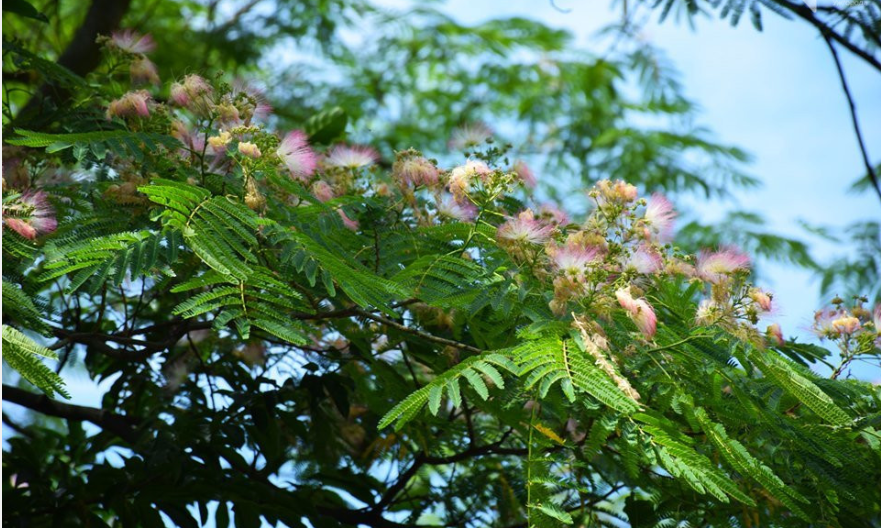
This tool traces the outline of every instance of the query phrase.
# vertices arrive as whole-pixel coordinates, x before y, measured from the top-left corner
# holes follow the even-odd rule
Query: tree
[[[645,102],[627,102],[617,88],[631,59],[642,68],[638,52],[613,59],[556,60],[544,77],[538,64],[519,71],[484,47],[561,52],[566,36],[518,19],[464,29],[427,11],[439,30],[431,43],[410,28],[360,57],[387,57],[388,63],[358,61],[327,38],[328,54],[358,74],[343,88],[316,93],[317,107],[284,106],[277,127],[268,125],[265,95],[230,77],[189,73],[159,88],[129,88],[129,81],[153,83],[153,42],[131,31],[101,39],[104,57],[85,78],[15,41],[4,41],[5,66],[40,90],[36,96],[7,95],[3,256],[3,358],[48,395],[4,385],[4,400],[53,418],[21,426],[4,455],[5,525],[197,525],[211,518],[216,525],[257,526],[261,519],[293,526],[506,526],[599,523],[783,526],[871,526],[878,521],[879,388],[839,376],[852,361],[876,356],[881,313],[844,300],[819,314],[816,330],[840,347],[841,362],[825,380],[808,368],[833,359],[827,350],[783,339],[774,326],[761,330],[754,325],[773,300],[749,281],[749,257],[730,248],[696,254],[669,241],[673,207],[661,194],[642,199],[625,179],[673,194],[696,185],[716,193],[741,177],[729,164],[743,155],[685,130],[644,131],[627,127],[627,111],[682,115],[692,111],[673,84],[646,85]],[[572,221],[561,210],[536,204],[523,154],[478,123],[458,123],[458,117],[514,116],[517,102],[534,135],[566,145],[548,166],[578,168],[596,186],[576,199],[589,214]],[[446,48],[469,52],[479,62],[484,91],[505,96],[460,113],[455,83],[478,82],[463,60],[439,54],[434,60],[450,76],[438,81],[428,65],[373,84],[404,50],[438,53]],[[56,353],[64,366],[80,359],[91,376],[111,384],[99,408],[65,404],[63,380],[34,357]],[[350,144],[368,133],[347,131],[347,122],[376,123],[394,105],[369,107],[382,86],[400,102],[415,83],[413,105],[444,102],[418,119],[403,110],[373,129],[377,150]],[[559,81],[563,107],[591,117],[547,122],[553,111],[541,98],[549,80]],[[691,168],[676,149],[691,146],[717,164],[722,184]],[[408,146],[443,151],[450,130],[453,140],[436,161]]]

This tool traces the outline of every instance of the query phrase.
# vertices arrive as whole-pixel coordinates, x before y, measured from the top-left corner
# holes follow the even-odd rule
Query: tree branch
[[[828,35],[823,35],[834,60],[841,83],[848,102],[852,123],[865,167],[868,175],[880,200],[881,198],[881,187],[876,174],[869,158],[858,121],[854,100],[850,91],[842,65],[834,45],[832,41]]]
[[[356,313],[361,316],[383,324],[404,332],[418,336],[426,340],[464,350],[480,354],[483,350],[460,342],[436,336],[402,324],[382,316],[358,309]]]
[[[88,421],[130,443],[134,443],[137,438],[136,427],[140,421],[135,418],[118,414],[102,409],[69,404],[54,400],[44,395],[32,393],[3,383],[2,388],[2,400],[14,403],[46,415],[77,421]]]

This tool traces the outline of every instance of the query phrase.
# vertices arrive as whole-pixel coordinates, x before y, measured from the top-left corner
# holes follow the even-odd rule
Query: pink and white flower
[[[157,85],[161,83],[156,65],[151,61],[145,57],[141,57],[134,60],[130,63],[130,74],[131,82],[136,85],[148,84]]]
[[[284,138],[278,148],[276,153],[291,173],[292,177],[305,182],[310,178],[315,171],[317,164],[317,156],[312,148],[309,146],[306,134],[303,131],[295,130],[288,133]]]
[[[39,235],[46,234],[54,231],[57,227],[57,221],[53,209],[49,203],[46,193],[42,191],[27,191],[11,203],[3,207],[3,223],[24,237],[33,240]]]
[[[430,186],[436,185],[439,181],[440,171],[434,163],[421,156],[409,156],[396,162],[393,168],[393,177],[403,186],[417,186],[421,185]]]
[[[476,178],[483,180],[492,174],[492,170],[485,162],[478,160],[468,160],[464,165],[456,167],[451,171],[449,182],[449,189],[457,199],[461,200],[469,190],[472,182]]]
[[[469,222],[474,220],[478,213],[477,207],[472,203],[466,199],[460,201],[451,196],[448,196],[437,203],[437,211],[440,216],[457,220],[461,222]]]
[[[748,270],[750,266],[750,261],[749,257],[733,247],[727,247],[714,252],[702,251],[698,257],[696,270],[697,274],[701,279],[715,284],[721,282],[734,273]]]
[[[530,167],[522,160],[517,160],[512,167],[511,172],[516,175],[525,186],[529,188],[534,188],[537,183],[536,177]]]
[[[659,193],[654,193],[649,200],[644,216],[644,220],[648,223],[650,232],[658,237],[661,241],[668,241],[672,238],[674,221],[677,216],[672,204],[665,196]]]
[[[251,142],[240,142],[238,145],[238,151],[243,155],[247,157],[254,158],[259,158],[262,154],[257,145]]]
[[[204,111],[214,103],[209,99],[213,91],[213,87],[203,78],[195,74],[191,74],[184,77],[183,81],[173,83],[170,89],[170,100],[177,105],[195,111]]]
[[[644,299],[634,299],[628,287],[616,290],[616,297],[620,305],[628,312],[628,316],[632,319],[642,333],[648,338],[653,337],[656,332],[657,322],[656,314],[650,304]]]
[[[497,236],[500,241],[504,241],[516,243],[543,244],[549,239],[554,230],[554,226],[545,224],[535,219],[532,211],[528,209],[519,214],[516,218],[511,218],[497,228]]]
[[[126,93],[126,94],[110,103],[106,112],[107,118],[118,117],[132,117],[136,116],[145,117],[149,117],[150,112],[148,104],[151,100],[151,96],[147,91],[141,90]]]
[[[555,225],[559,227],[568,225],[570,222],[568,215],[561,209],[555,205],[551,204],[544,204],[539,209],[539,216],[542,218],[546,218]]]
[[[463,150],[475,147],[484,144],[492,135],[492,130],[485,124],[477,121],[476,123],[466,124],[454,129],[449,140],[449,148],[453,150]]]
[[[861,323],[859,319],[849,314],[844,314],[843,316],[833,320],[831,323],[833,329],[842,335],[849,336],[861,329]]]
[[[273,109],[264,92],[260,89],[250,84],[242,79],[235,79],[232,84],[232,89],[231,94],[234,100],[242,94],[247,95],[253,103],[252,117],[261,120],[266,118],[272,113]]]
[[[314,182],[311,188],[312,193],[319,201],[323,203],[328,201],[334,198],[334,192],[330,185],[324,181],[321,180]]]
[[[154,50],[156,46],[154,41],[150,35],[141,35],[130,29],[112,32],[110,41],[112,45],[121,50],[129,53],[138,54],[148,53]]]
[[[338,209],[338,212],[342,220],[345,227],[353,231],[357,231],[359,228],[359,222],[348,217],[342,209]]]
[[[593,247],[587,247],[575,244],[567,244],[560,246],[554,245],[550,246],[547,250],[555,269],[569,276],[582,276],[590,265],[595,262],[600,253],[599,248]]]
[[[633,270],[641,274],[651,274],[660,270],[663,266],[663,259],[657,250],[645,244],[641,244],[627,259],[624,263],[625,269]]]
[[[335,145],[327,155],[326,160],[327,165],[331,167],[355,169],[371,165],[375,163],[379,158],[378,153],[372,148],[367,146],[351,145]]]
[[[771,295],[758,288],[752,288],[749,293],[750,299],[758,306],[761,311],[766,312],[771,311],[772,307],[772,300]]]
[[[766,331],[766,335],[778,346],[782,346],[785,342],[780,325],[777,323],[773,323],[767,327]]]

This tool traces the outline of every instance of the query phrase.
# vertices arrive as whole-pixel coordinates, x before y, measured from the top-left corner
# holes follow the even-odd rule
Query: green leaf
[[[7,325],[2,325],[2,357],[11,367],[20,373],[23,378],[30,382],[51,397],[57,393],[66,398],[70,398],[64,387],[64,380],[45,365],[38,357],[57,359],[56,354],[45,347],[41,346],[19,331]]]
[[[37,10],[32,4],[24,0],[4,0],[2,4],[2,11],[14,13],[24,17],[33,19],[47,23],[49,22],[48,18]]]

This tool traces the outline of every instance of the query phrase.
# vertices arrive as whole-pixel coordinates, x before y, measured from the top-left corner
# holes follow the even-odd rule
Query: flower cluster
[[[30,240],[35,240],[38,236],[53,232],[57,227],[57,222],[54,210],[48,202],[48,198],[46,192],[30,190],[20,195],[9,195],[4,200],[2,211],[2,225],[8,227],[20,235]]]

